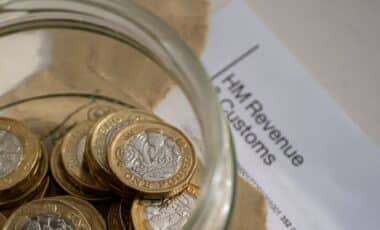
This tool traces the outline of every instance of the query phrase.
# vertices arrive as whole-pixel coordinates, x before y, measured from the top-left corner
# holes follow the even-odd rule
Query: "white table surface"
[[[380,1],[372,0],[290,0],[283,1],[277,0],[246,0],[249,5],[261,19],[277,36],[320,83],[348,114],[379,147],[380,145],[380,48]]]

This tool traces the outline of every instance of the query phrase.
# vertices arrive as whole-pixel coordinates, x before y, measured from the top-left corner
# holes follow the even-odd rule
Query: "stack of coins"
[[[28,230],[41,229],[56,229],[95,230],[104,230],[107,228],[104,220],[100,213],[89,203],[80,199],[70,196],[60,196],[56,197],[52,197],[33,201],[18,208],[6,221],[3,229],[8,230],[15,230],[24,229]]]
[[[180,131],[149,112],[133,109],[125,109],[113,112],[96,120],[80,121],[65,134],[55,145],[51,152],[49,160],[46,152],[35,135],[21,123],[10,119],[0,119],[0,164],[5,166],[0,168],[0,211],[9,215],[14,207],[21,205],[7,220],[4,229],[107,229],[107,225],[96,209],[86,201],[97,202],[99,211],[104,214],[104,201],[111,204],[107,217],[108,228],[117,230],[174,229],[181,229],[187,221],[195,205],[199,190],[198,186],[194,185],[199,179],[200,173],[194,148],[190,140]],[[50,182],[46,175],[49,163],[51,174],[59,187],[70,196],[58,196],[42,199]],[[107,201],[119,197],[118,201]]]
[[[119,181],[113,174],[110,168],[107,160],[109,147],[116,134],[130,125],[138,122],[153,121],[159,121],[159,119],[153,115],[139,110],[122,110],[108,115],[98,121],[93,127],[89,135],[87,146],[87,150],[85,154],[85,158],[91,173],[95,176],[100,183],[112,189],[117,194],[121,196],[130,196],[130,188]]]
[[[108,149],[107,160],[113,174],[118,181],[130,189],[130,191],[136,192],[138,196],[151,199],[167,198],[175,195],[183,191],[190,181],[194,173],[196,165],[196,158],[193,146],[189,140],[178,130],[166,124],[154,122],[137,122],[121,130],[114,138]]]
[[[0,118],[0,210],[3,214],[8,215],[19,205],[31,200],[43,197],[46,192],[49,185],[49,177],[47,176],[48,168],[48,158],[47,151],[40,142],[37,136],[27,127],[18,121],[6,118]]]
[[[108,187],[102,185],[90,174],[87,166],[84,162],[85,147],[88,134],[93,124],[91,121],[84,121],[71,129],[71,130],[67,132],[63,139],[55,146],[50,159],[51,171],[53,176],[62,189],[71,195],[90,201],[96,201],[110,199],[111,195],[109,191]]]
[[[107,217],[108,229],[124,230],[130,230],[134,229],[131,221],[130,214],[130,204],[128,200],[120,200],[112,203],[110,208],[109,209]]]

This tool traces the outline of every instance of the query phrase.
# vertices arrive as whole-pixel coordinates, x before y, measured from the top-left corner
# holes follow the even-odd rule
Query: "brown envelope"
[[[239,175],[237,186],[237,192],[235,208],[231,224],[231,229],[235,230],[263,230],[267,229],[266,225],[267,213],[266,205],[264,197],[258,190],[253,187],[241,177]]]

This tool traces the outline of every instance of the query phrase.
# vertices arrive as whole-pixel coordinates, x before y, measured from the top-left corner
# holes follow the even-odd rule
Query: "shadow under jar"
[[[227,228],[233,207],[235,191],[235,161],[232,139],[207,74],[198,59],[177,35],[163,22],[129,1],[95,0],[91,1],[75,0],[11,0],[0,2],[0,109],[1,115],[21,120],[37,132],[50,151],[55,142],[80,119],[95,119],[110,110],[125,107],[135,107],[150,110],[163,120],[178,128],[186,134],[195,146],[202,170],[197,175],[200,191],[196,207],[184,229],[203,229],[214,230]]]

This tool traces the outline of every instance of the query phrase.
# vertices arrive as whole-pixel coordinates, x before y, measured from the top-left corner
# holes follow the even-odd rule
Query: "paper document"
[[[378,180],[380,173],[380,151],[337,105],[278,39],[260,21],[242,0],[235,0],[213,15],[210,21],[210,31],[208,44],[203,59],[219,95],[221,105],[230,123],[236,145],[240,172],[247,180],[258,187],[266,196],[269,209],[269,230],[285,229],[296,230],[335,230],[379,229],[380,186]]]

